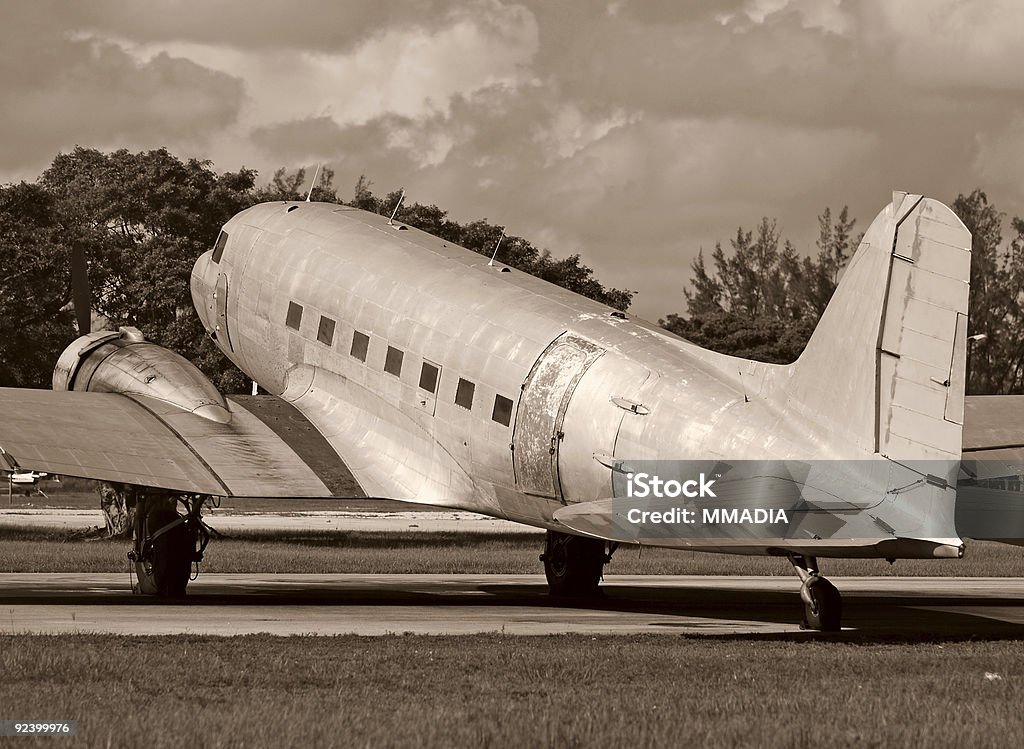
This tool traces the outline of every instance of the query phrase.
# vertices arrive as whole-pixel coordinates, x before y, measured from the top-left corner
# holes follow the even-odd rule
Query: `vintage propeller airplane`
[[[644,322],[385,217],[337,204],[286,201],[257,205],[234,216],[193,269],[190,288],[197,313],[223,353],[269,392],[292,404],[322,434],[368,495],[468,510],[547,528],[544,568],[553,594],[593,594],[617,544],[646,543],[710,551],[787,556],[800,576],[806,626],[829,631],[840,628],[841,596],[817,569],[819,557],[939,558],[961,556],[963,528],[955,496],[965,477],[962,456],[971,234],[945,205],[921,196],[897,192],[871,225],[805,351],[791,366],[771,365],[712,353]],[[89,332],[89,293],[83,256],[73,258],[76,309],[83,334],[62,353],[54,371],[53,390],[0,389],[0,443],[11,466],[98,479],[129,493],[138,506],[133,557],[143,592],[180,596],[209,538],[200,518],[204,503],[221,496],[312,497],[332,495],[318,475],[240,402],[224,396],[184,357],[146,341],[137,330]],[[722,509],[751,508],[763,500],[788,514],[787,523],[755,528],[749,521],[656,529],[632,522],[622,482],[643,467],[668,465],[713,476]],[[981,430],[978,457],[1000,457],[992,431]],[[659,500],[643,509],[666,510],[669,503]]]

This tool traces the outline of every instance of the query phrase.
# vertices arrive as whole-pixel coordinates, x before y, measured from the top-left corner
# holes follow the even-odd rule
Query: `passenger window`
[[[287,313],[286,324],[288,327],[298,331],[300,328],[303,310],[302,306],[294,302],[290,301]]]
[[[319,324],[317,337],[318,341],[328,346],[332,345],[335,331],[336,321],[321,315]]]
[[[219,234],[213,251],[212,260],[213,263],[219,263],[222,257],[228,238],[227,233],[221,230]]]
[[[367,335],[358,331],[354,331],[350,354],[364,363],[367,357],[369,338]]]
[[[432,394],[436,393],[440,370],[437,366],[426,361],[424,361],[422,365],[419,383],[420,388]]]
[[[512,400],[499,394],[500,395],[496,395],[492,412],[492,420],[505,426],[509,426],[511,418],[513,404]]]
[[[455,403],[463,408],[470,409],[472,408],[475,386],[473,382],[460,378],[458,384],[455,399]]]
[[[404,352],[391,346],[388,346],[384,368],[385,372],[400,378],[404,356]]]

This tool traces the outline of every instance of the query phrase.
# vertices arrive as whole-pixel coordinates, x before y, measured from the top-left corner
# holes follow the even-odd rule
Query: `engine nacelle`
[[[232,419],[225,398],[198,368],[179,354],[145,340],[140,331],[132,327],[122,327],[118,332],[102,331],[81,336],[69,345],[61,355],[53,372],[53,389],[100,392],[147,396],[170,404],[207,419],[226,424]]]

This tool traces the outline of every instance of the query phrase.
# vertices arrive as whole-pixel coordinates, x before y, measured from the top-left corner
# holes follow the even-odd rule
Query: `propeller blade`
[[[84,250],[79,246],[73,246],[71,260],[72,294],[72,300],[80,335],[85,335],[91,332],[91,297],[87,263]]]

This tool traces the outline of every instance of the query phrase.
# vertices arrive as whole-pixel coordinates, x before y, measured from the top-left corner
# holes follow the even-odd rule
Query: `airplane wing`
[[[108,393],[0,388],[0,462],[15,468],[163,488],[181,492],[228,496],[291,497],[328,497],[336,495],[326,483],[337,485],[338,481],[324,481],[265,421],[272,420],[235,400],[227,399],[233,419],[227,424],[216,423],[149,397]]]

